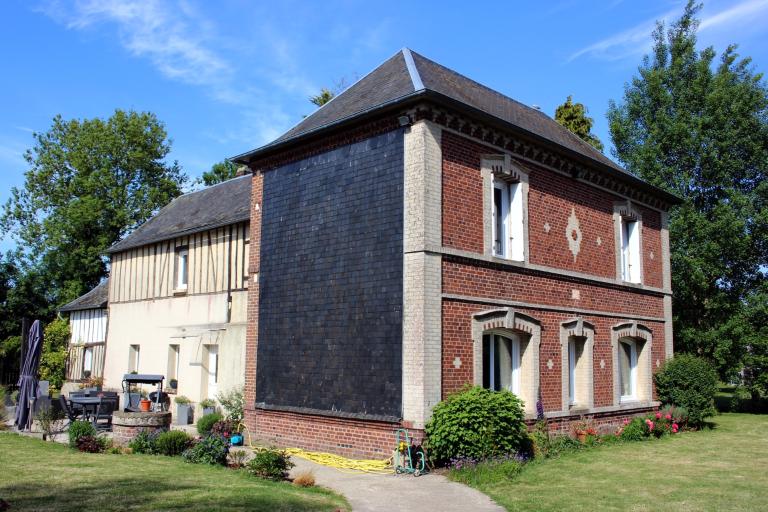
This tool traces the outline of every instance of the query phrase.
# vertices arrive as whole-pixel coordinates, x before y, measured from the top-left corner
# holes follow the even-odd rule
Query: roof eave
[[[681,204],[682,199],[639,178],[627,172],[623,172],[595,159],[590,158],[540,135],[536,134],[507,121],[438,92],[431,90],[427,90],[426,95],[432,101],[465,113],[470,116],[492,125],[517,133],[522,136],[541,143],[557,146],[558,150],[570,158],[588,166],[596,167],[614,177],[655,195],[672,205]]]
[[[595,159],[588,157],[548,139],[495,116],[431,89],[422,89],[409,94],[314,129],[296,135],[278,142],[274,142],[231,158],[233,162],[245,165],[249,165],[255,160],[286,149],[300,142],[306,142],[352,124],[361,122],[384,113],[421,100],[426,99],[464,113],[487,123],[516,133],[526,138],[545,144],[554,145],[566,156],[588,166],[595,167],[609,175],[647,192],[657,196],[670,205],[677,205],[683,202],[681,198],[655,186],[627,172],[623,172]]]
[[[418,90],[390,101],[362,111],[308,131],[302,132],[290,138],[270,143],[245,153],[229,158],[235,163],[248,165],[258,158],[262,158],[291,146],[296,143],[312,140],[342,127],[361,122],[389,111],[417,101],[426,94],[426,90]]]
[[[239,217],[224,222],[191,228],[187,230],[183,230],[176,232],[169,236],[163,236],[155,239],[151,239],[134,244],[128,244],[124,246],[119,246],[120,241],[106,250],[104,254],[113,254],[126,251],[132,249],[169,240],[172,240],[181,236],[186,236],[218,228],[243,222],[250,220],[250,213],[246,216]]]

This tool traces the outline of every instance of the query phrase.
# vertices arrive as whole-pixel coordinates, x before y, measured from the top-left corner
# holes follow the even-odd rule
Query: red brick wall
[[[254,439],[281,447],[298,447],[309,451],[334,453],[349,457],[360,458],[385,459],[390,457],[395,445],[394,432],[400,425],[393,423],[366,421],[278,411],[258,410],[246,411],[246,423]],[[423,439],[423,432],[409,430],[418,443]]]
[[[529,176],[528,212],[529,260],[535,264],[609,278],[616,278],[616,254],[613,214],[613,204],[624,199],[615,195],[534,164],[527,164]],[[442,230],[444,246],[482,254],[484,250],[483,233],[483,195],[481,169],[481,155],[499,153],[499,150],[447,131],[442,131]],[[661,288],[662,281],[660,223],[660,215],[656,211],[640,207],[643,218],[643,244],[644,284]],[[575,260],[568,244],[566,229],[572,210],[578,219],[582,237],[579,251]]]
[[[456,301],[445,299],[442,308],[442,389],[443,397],[460,389],[465,385],[473,382],[473,360],[472,315],[477,312],[500,307],[495,305]],[[562,411],[562,378],[560,333],[561,323],[573,319],[576,315],[571,313],[514,308],[538,320],[541,324],[540,365],[540,390],[545,411]],[[584,320],[594,325],[593,380],[594,406],[600,407],[613,405],[613,362],[614,358],[611,341],[612,326],[629,321],[614,317],[581,315]],[[664,335],[663,322],[640,322],[653,331],[652,366],[656,369],[655,360],[664,361]],[[457,356],[461,361],[460,369],[455,368],[454,361]],[[550,370],[546,362],[551,359],[554,364]],[[601,369],[601,359],[605,365]]]
[[[661,221],[659,212],[646,208],[638,207],[642,216],[642,233],[641,233],[643,257],[643,283],[647,285],[659,288],[663,287],[661,235]]]
[[[468,260],[444,258],[442,266],[443,284],[443,293],[526,302],[537,304],[570,307],[615,313],[659,317],[663,317],[663,304],[661,295],[656,293],[635,291],[615,285],[601,285],[591,284],[575,279],[550,277],[533,271],[522,272],[516,269],[488,263],[472,262]],[[580,299],[573,299],[572,293],[574,289],[578,290]]]
[[[529,175],[528,218],[530,263],[612,278],[616,277],[615,241],[613,215],[613,204],[619,198],[588,185],[548,170],[536,167]],[[569,247],[566,232],[572,210],[578,219],[582,237],[579,251],[575,259]],[[549,225],[549,231],[545,231],[545,225]]]
[[[492,153],[490,149],[448,132],[442,131],[442,163],[442,234],[444,246],[482,254],[484,250],[483,225],[483,200],[482,179],[480,171],[480,153]]]

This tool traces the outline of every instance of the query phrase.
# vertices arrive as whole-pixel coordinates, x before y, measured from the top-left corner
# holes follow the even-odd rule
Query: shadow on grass
[[[152,481],[148,478],[132,477],[111,479],[107,484],[86,484],[78,482],[57,482],[53,484],[45,481],[10,484],[0,484],[0,498],[5,499],[14,511],[74,511],[93,510],[104,511],[145,510],[149,511],[168,510],[203,511],[208,510],[302,511],[328,508],[329,503],[315,502],[299,496],[290,496],[283,492],[272,492],[268,489],[247,489],[247,485],[232,493],[218,493],[214,496],[206,496],[208,490],[199,486],[174,484],[171,474],[166,481]]]

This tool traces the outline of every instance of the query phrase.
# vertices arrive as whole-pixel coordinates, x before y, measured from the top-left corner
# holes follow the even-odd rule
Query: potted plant
[[[175,398],[175,402],[177,406],[176,423],[178,425],[187,425],[192,423],[193,409],[192,404],[189,398],[185,396],[181,395]]]
[[[200,404],[203,410],[203,416],[210,414],[216,413],[216,401],[212,399],[208,398],[201,401]]]
[[[589,421],[580,420],[574,427],[574,432],[576,436],[580,443],[584,444],[587,440],[587,436],[596,436],[597,432],[593,425]]]

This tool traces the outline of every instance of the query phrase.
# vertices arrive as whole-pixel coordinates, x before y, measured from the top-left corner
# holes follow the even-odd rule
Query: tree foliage
[[[653,33],[653,52],[644,58],[636,76],[626,85],[622,103],[610,103],[608,115],[616,156],[628,170],[654,184],[683,198],[685,202],[670,213],[671,258],[673,271],[675,343],[678,350],[700,354],[713,361],[722,377],[732,379],[750,362],[745,355],[753,353],[764,336],[763,326],[768,254],[768,92],[760,74],[754,72],[749,58],[740,58],[732,44],[718,58],[714,48],[697,49],[698,6],[689,1],[683,15],[667,31],[661,22]]]
[[[48,380],[52,389],[60,389],[66,378],[66,364],[69,340],[69,325],[67,320],[62,318],[57,318],[47,325],[44,330],[43,344],[39,369],[39,374],[40,380]]]
[[[213,165],[209,171],[204,172],[200,180],[204,186],[209,186],[226,181],[235,177],[237,173],[238,166],[228,160],[224,160]]]
[[[309,101],[315,105],[319,107],[323,106],[331,100],[335,96],[334,92],[327,88],[322,88],[319,94],[315,95],[309,97]]]
[[[13,188],[0,218],[0,229],[5,233],[11,233],[21,249],[26,264],[44,273],[54,303],[59,305],[75,298],[99,283],[107,271],[106,249],[144,221],[178,194],[186,178],[177,163],[168,164],[165,160],[170,150],[170,142],[163,124],[152,113],[116,110],[109,119],[66,120],[56,115],[48,132],[34,134],[35,146],[24,155],[29,167],[23,188]]]
[[[556,108],[555,116],[555,120],[574,134],[600,151],[603,151],[604,146],[597,136],[590,132],[595,121],[592,118],[587,116],[588,110],[582,103],[574,103],[571,95],[568,95],[566,102]]]

